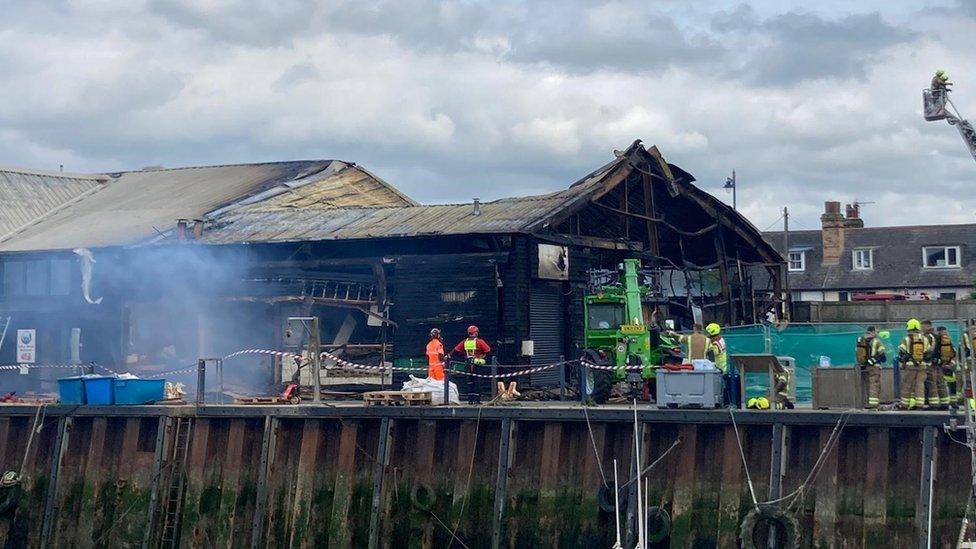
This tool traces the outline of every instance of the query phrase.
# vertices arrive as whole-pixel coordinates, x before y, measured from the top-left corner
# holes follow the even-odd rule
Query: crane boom
[[[976,161],[976,130],[969,121],[953,117],[951,118],[947,118],[948,123],[955,126],[966,143],[972,156]]]
[[[970,122],[962,117],[948,96],[949,89],[938,90],[926,89],[923,92],[923,115],[926,121],[945,120],[950,126],[955,126],[966,144],[972,156],[976,161],[976,130]]]

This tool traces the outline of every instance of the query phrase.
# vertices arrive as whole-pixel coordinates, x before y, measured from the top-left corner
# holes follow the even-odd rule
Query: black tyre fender
[[[597,494],[597,501],[601,510],[609,514],[613,514],[615,510],[614,491],[617,490],[617,502],[619,502],[620,512],[623,516],[627,508],[628,502],[628,495],[626,488],[618,489],[613,481],[610,481],[606,484],[601,484]]]
[[[646,517],[647,541],[651,543],[659,543],[669,538],[672,528],[672,523],[670,515],[664,508],[656,506],[650,506],[646,512]]]
[[[436,501],[436,493],[432,487],[425,483],[421,482],[414,483],[411,493],[411,504],[417,509],[424,511],[430,511]]]
[[[612,393],[613,379],[613,372],[609,370],[600,370],[588,368],[584,366],[580,366],[577,370],[576,381],[578,388],[586,401],[591,401],[596,404],[605,404],[609,399]],[[606,361],[600,358],[598,353],[593,350],[586,350],[581,358],[586,361],[601,366],[607,365]],[[587,385],[591,385],[591,390],[587,395]],[[587,379],[581,377],[586,375]]]
[[[799,545],[799,526],[795,517],[790,513],[776,506],[762,506],[758,509],[753,509],[748,512],[740,525],[740,537],[743,549],[757,549],[771,547],[778,549],[796,549]],[[766,542],[767,536],[767,527],[776,525],[776,539],[774,544],[770,545]]]

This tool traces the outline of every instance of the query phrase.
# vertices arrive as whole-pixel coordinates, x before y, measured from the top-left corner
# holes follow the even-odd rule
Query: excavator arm
[[[962,117],[948,96],[950,90],[938,90],[924,89],[923,94],[923,114],[926,121],[933,121],[944,120],[950,125],[955,126],[966,144],[972,156],[976,161],[976,130],[970,122]]]

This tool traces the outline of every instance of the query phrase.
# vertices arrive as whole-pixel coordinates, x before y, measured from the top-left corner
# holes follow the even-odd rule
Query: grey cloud
[[[936,185],[919,186],[918,179],[934,170],[949,189],[971,183],[973,165],[955,131],[944,124],[925,125],[917,116],[917,87],[898,78],[932,59],[893,59],[884,52],[917,36],[875,14],[833,18],[794,13],[764,18],[747,9],[689,20],[632,2],[605,8],[590,2],[555,4],[393,2],[353,3],[215,3],[214,12],[173,0],[154,0],[149,8],[94,12],[38,1],[25,8],[7,7],[0,35],[0,65],[8,76],[0,93],[0,163],[103,172],[155,164],[170,166],[308,158],[339,158],[359,162],[421,201],[444,202],[560,189],[611,158],[611,151],[639,138],[659,146],[667,158],[696,175],[701,186],[724,198],[720,185],[732,167],[739,171],[739,204],[754,202],[757,225],[766,226],[787,203],[801,225],[814,226],[822,200],[900,194],[909,198],[897,208],[877,208],[872,223],[931,219],[939,202]],[[114,69],[81,71],[73,78],[57,78],[65,61],[26,48],[26,28],[36,45],[49,41],[82,50],[91,46],[93,36],[124,36],[99,53],[120,58]],[[955,46],[969,39],[954,27],[924,43],[953,71],[976,70],[972,53]],[[533,141],[517,140],[512,129],[539,121],[542,128]],[[450,120],[450,129],[432,138],[420,135],[440,115]],[[871,99],[833,103],[821,99],[837,92]],[[704,135],[701,146],[682,146],[682,132]],[[577,142],[576,149],[547,148],[552,142]],[[959,100],[976,97],[959,88]]]
[[[304,0],[258,0],[246,2],[214,3],[208,5],[188,0],[149,0],[149,11],[172,24],[201,31],[220,42],[261,46],[270,46],[288,44],[297,36],[304,35],[315,30],[319,11],[318,3]]]
[[[761,85],[793,85],[812,80],[827,79],[864,81],[873,64],[885,60],[885,48],[914,40],[919,36],[915,32],[888,24],[878,13],[856,14],[833,20],[806,13],[791,12],[763,20],[758,19],[752,8],[741,7],[730,14],[719,14],[712,23],[714,29],[742,46],[744,54],[735,73],[746,81]]]

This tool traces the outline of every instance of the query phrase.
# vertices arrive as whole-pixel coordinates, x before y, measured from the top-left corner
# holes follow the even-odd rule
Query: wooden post
[[[932,511],[931,507],[932,503],[933,479],[937,456],[935,445],[936,427],[929,426],[924,428],[923,435],[923,449],[922,454],[920,490],[916,510],[916,529],[918,533],[918,549],[925,549],[930,548]]]
[[[58,427],[58,433],[53,450],[53,454],[49,477],[49,482],[45,500],[40,546],[43,549],[47,548],[50,541],[52,529],[58,512],[58,506],[57,501],[58,497],[59,475],[62,460],[68,446],[68,441],[72,423],[72,418],[63,415],[59,420]]]
[[[266,416],[263,432],[261,454],[258,480],[256,490],[254,515],[252,523],[252,533],[251,548],[256,549],[264,544],[264,517],[267,501],[267,484],[275,452],[274,448],[279,426],[279,421],[276,417]]]
[[[373,470],[373,487],[368,544],[369,549],[374,549],[378,547],[381,506],[386,468],[389,462],[390,444],[392,436],[392,420],[384,417],[381,422],[377,452]]]
[[[153,539],[155,526],[155,515],[157,511],[160,487],[161,470],[164,451],[166,445],[168,426],[171,420],[166,416],[161,416],[158,421],[152,473],[152,480],[149,505],[147,511],[146,528],[142,545],[143,549],[156,545]]]
[[[502,544],[502,523],[506,505],[508,470],[514,447],[513,438],[515,431],[511,417],[502,418],[495,492],[494,497],[494,507],[492,527],[492,549],[499,549]]]
[[[889,471],[889,457],[890,435],[888,428],[878,429],[873,428],[868,430],[867,436],[866,455],[867,460],[863,507],[864,522],[862,546],[867,547],[878,546],[886,541],[887,498]]]

